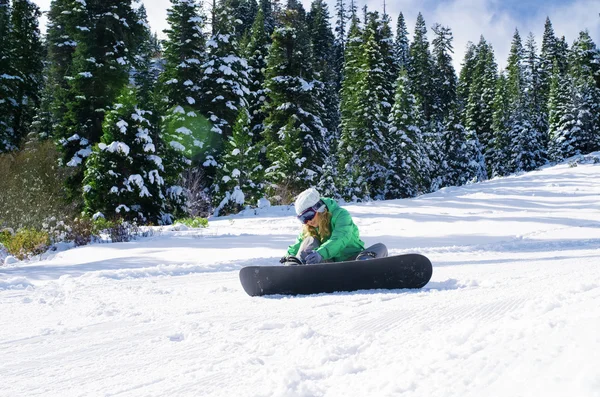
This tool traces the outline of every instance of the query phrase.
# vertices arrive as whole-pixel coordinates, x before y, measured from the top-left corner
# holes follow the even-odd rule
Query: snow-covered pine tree
[[[429,123],[433,113],[433,99],[432,94],[433,90],[432,61],[431,53],[429,49],[429,43],[427,37],[427,30],[424,18],[420,12],[416,21],[414,37],[409,50],[410,57],[408,73],[416,100],[422,107],[422,111],[426,122]]]
[[[524,64],[525,53],[519,32],[515,30],[507,64],[507,92],[510,106],[508,123],[510,128],[508,135],[510,142],[508,172],[531,171],[543,163],[544,155],[542,138],[540,133],[535,128],[528,112],[528,100],[526,94],[527,82]]]
[[[156,154],[156,146],[149,133],[150,123],[146,117],[148,113],[137,106],[138,99],[134,87],[126,87],[111,111],[109,111],[103,123],[103,134],[100,143],[95,146],[86,164],[83,192],[85,204],[85,212],[96,217],[101,215],[109,219],[122,219],[143,224],[166,224],[173,222],[173,217],[164,206],[167,202],[165,195],[164,165],[161,157]]]
[[[253,139],[253,144],[258,145],[262,140],[262,136],[265,116],[263,112],[264,103],[267,97],[264,85],[267,63],[268,51],[271,44],[271,39],[267,27],[264,12],[261,6],[259,9],[251,30],[249,43],[245,50],[245,56],[248,61],[248,85],[249,93],[248,98],[249,128],[252,133]],[[260,152],[261,164],[266,165],[265,160],[264,151]]]
[[[389,167],[389,162],[386,151],[386,141],[389,128],[387,116],[389,112],[389,106],[392,101],[384,80],[389,77],[385,72],[385,59],[382,49],[381,20],[377,12],[369,12],[367,16],[368,22],[365,28],[360,69],[356,86],[356,91],[354,123],[356,138],[346,150],[350,150],[356,153],[355,162],[345,165],[350,167],[347,171],[354,182],[354,198],[361,200],[378,199],[384,198],[387,194],[385,190],[387,184],[386,180],[392,177],[393,172]]]
[[[577,133],[580,129],[576,126],[574,115],[572,112],[573,94],[573,83],[571,77],[555,62],[555,64],[552,75],[548,107],[549,109],[549,133],[548,156],[551,161],[560,161],[577,154],[581,154],[581,150],[578,144],[578,137]]]
[[[38,20],[41,14],[38,6],[29,0],[12,0],[11,27],[9,38],[12,49],[10,53],[10,61],[14,77],[13,97],[15,101],[12,111],[11,121],[14,134],[13,146],[18,147],[27,135],[36,109],[40,104],[43,65],[42,60],[42,47],[38,25]]]
[[[229,5],[233,21],[239,20],[241,22],[236,25],[235,33],[238,43],[246,42],[250,35],[251,28],[256,17],[259,7],[256,0],[228,0]]]
[[[337,196],[336,185],[333,180],[337,163],[335,147],[338,145],[339,135],[340,113],[339,114],[340,101],[339,86],[340,72],[336,68],[336,64],[339,60],[335,58],[339,52],[336,48],[335,38],[329,21],[330,17],[328,7],[324,0],[314,0],[311,5],[311,9],[307,19],[312,45],[314,61],[315,78],[323,83],[323,88],[318,92],[320,101],[324,106],[322,114],[322,122],[327,133],[323,138],[324,148],[324,163],[327,163],[327,174],[323,173],[317,185],[323,187],[332,194]]]
[[[398,78],[400,69],[396,60],[395,44],[391,25],[392,21],[390,16],[384,12],[379,23],[380,25],[378,39],[380,43],[380,48],[382,60],[384,77],[383,84],[381,88],[381,97],[385,120],[388,119],[393,104],[395,88],[395,83]]]
[[[265,28],[269,36],[270,37],[274,30],[277,24],[274,13],[273,0],[259,0],[259,9],[261,9],[263,13],[264,17],[265,24]]]
[[[212,36],[207,42],[207,60],[203,67],[203,77],[201,86],[205,99],[202,105],[203,114],[207,116],[212,124],[210,132],[212,136],[210,140],[214,143],[209,149],[213,161],[204,163],[207,176],[212,176],[216,171],[213,167],[222,167],[221,158],[224,146],[231,135],[233,127],[240,110],[248,107],[247,97],[250,93],[248,86],[248,63],[242,56],[236,34],[236,28],[242,21],[234,19],[235,15],[229,0],[223,0],[216,7],[214,11],[216,18]],[[223,191],[219,180],[214,180],[211,189],[217,195]]]
[[[67,183],[67,188],[71,194],[79,195],[84,172],[84,162],[91,152],[92,146],[100,141],[105,113],[112,105],[128,81],[131,67],[131,54],[136,43],[135,38],[139,34],[140,28],[132,4],[132,0],[125,0],[116,2],[107,2],[87,3],[83,1],[77,3],[71,12],[77,14],[76,37],[77,44],[70,67],[69,89],[65,97],[67,112],[55,134],[61,148],[63,163],[75,169],[74,174]]]
[[[348,23],[351,17],[350,13],[347,7],[345,0],[336,0],[335,8],[336,20],[335,26],[334,53],[334,69],[337,74],[337,89],[339,93],[341,89],[341,84],[343,77],[343,69],[345,61],[344,56],[346,46],[348,38]]]
[[[311,8],[307,19],[309,32],[312,45],[315,77],[317,79],[323,83],[323,88],[320,93],[321,97],[320,99],[325,107],[322,120],[324,126],[330,134],[326,137],[328,147],[330,138],[334,139],[339,125],[339,105],[338,76],[334,68],[335,62],[335,40],[329,20],[330,18],[328,7],[324,0],[314,0],[311,4]]]
[[[435,24],[432,29],[434,33],[435,37],[432,42],[433,48],[432,53],[434,61],[433,68],[433,120],[442,123],[450,116],[450,110],[455,108],[457,97],[457,79],[455,70],[452,61],[453,48],[452,43],[453,37],[450,28]]]
[[[361,140],[358,129],[358,122],[359,118],[357,106],[357,85],[361,74],[363,39],[363,33],[357,15],[353,12],[344,57],[345,61],[340,99],[340,113],[341,117],[340,132],[340,139],[337,152],[339,157],[339,174],[341,178],[339,182],[342,197],[346,199],[356,199],[355,187],[358,181],[354,179],[361,177],[353,175],[354,164],[359,164],[358,151],[356,150]]]
[[[465,112],[465,126],[467,130],[475,132],[480,143],[486,162],[486,167],[489,172],[492,168],[491,162],[494,157],[493,134],[493,108],[494,96],[496,88],[497,72],[497,67],[492,46],[482,36],[476,48],[475,63],[468,92],[469,96],[467,100]]]
[[[450,28],[435,24],[432,29],[434,33],[432,56],[432,90],[431,94],[432,110],[429,126],[426,136],[427,155],[429,159],[429,177],[432,183],[429,190],[434,191],[444,186],[448,181],[445,174],[449,171],[449,164],[445,158],[448,153],[444,151],[444,135],[448,135],[448,125],[452,131],[464,129],[462,125],[458,127],[455,122],[449,122],[450,110],[456,108],[456,97],[457,77],[452,62],[452,33]]]
[[[16,149],[14,144],[15,139],[12,120],[11,118],[16,100],[14,98],[14,81],[16,77],[13,74],[11,64],[11,54],[12,50],[10,41],[11,33],[10,16],[11,12],[9,0],[0,0],[0,153]]]
[[[466,130],[460,120],[460,114],[456,108],[449,108],[442,134],[442,145],[441,150],[444,154],[442,181],[443,186],[458,186],[470,183],[478,182],[487,179],[487,172],[484,158],[481,152],[479,143],[476,134]]]
[[[397,65],[397,70],[401,70],[403,69],[408,70],[409,56],[409,41],[408,32],[404,16],[402,12],[400,12],[398,17],[396,31],[396,38],[394,48],[395,54],[395,58]]]
[[[541,67],[541,62],[537,52],[537,48],[533,34],[530,33],[525,44],[523,61],[525,90],[524,95],[524,103],[527,114],[527,118],[531,126],[531,129],[529,134],[533,141],[530,144],[532,148],[537,145],[538,149],[533,149],[538,153],[535,157],[535,162],[534,169],[546,163],[546,150],[548,142],[548,123],[546,111],[547,103],[547,99],[543,94],[543,83],[540,71]]]
[[[555,61],[557,63],[559,54],[558,40],[555,35],[553,27],[549,17],[547,17],[545,23],[544,32],[542,40],[541,51],[538,70],[540,82],[539,94],[541,102],[543,106],[542,112],[545,120],[548,120],[549,114],[548,104],[549,102],[550,88]]]
[[[577,136],[576,150],[580,150],[584,154],[600,149],[600,52],[586,30],[581,32],[573,44],[569,56],[569,73],[573,83],[573,89],[571,105],[571,111],[573,115],[575,124],[573,133]]]
[[[215,215],[222,215],[239,212],[246,205],[256,205],[259,199],[263,197],[264,189],[263,180],[264,172],[258,157],[260,149],[254,142],[253,133],[250,129],[250,119],[247,109],[242,108],[235,124],[231,135],[225,145],[222,160],[223,166],[217,171],[217,179],[221,189],[215,196],[218,205],[215,210]]]
[[[407,71],[402,69],[396,83],[395,102],[389,117],[390,128],[387,149],[389,153],[393,175],[388,181],[388,198],[403,198],[414,197],[420,193],[427,190],[428,186],[424,186],[421,176],[422,163],[428,159],[422,155],[425,150],[422,134],[419,126],[423,125],[422,115],[411,89]]]
[[[134,50],[133,65],[133,77],[140,101],[143,106],[154,114],[156,111],[156,100],[155,95],[157,79],[160,73],[160,67],[158,59],[161,48],[156,35],[152,33],[148,22],[146,9],[143,3],[136,11],[138,24],[141,26],[139,38],[137,38],[139,43]],[[153,126],[157,122],[152,122]]]
[[[462,115],[462,121],[465,125],[467,123],[466,116],[467,115],[466,108],[470,94],[471,85],[472,85],[476,67],[477,59],[477,47],[472,42],[468,42],[463,62],[462,61],[457,87],[457,99]]]
[[[493,148],[490,175],[493,177],[509,175],[511,151],[510,138],[511,124],[510,126],[511,112],[510,96],[508,92],[508,84],[506,75],[503,70],[498,76],[496,89],[493,106]]]
[[[52,0],[47,16],[48,16],[47,32],[45,40],[47,48],[47,63],[46,82],[42,107],[49,109],[50,120],[45,122],[46,126],[41,126],[40,134],[55,137],[59,132],[66,113],[70,87],[69,83],[73,77],[72,63],[75,50],[79,39],[78,35],[80,31],[77,27],[85,27],[83,23],[85,11],[82,3],[75,0]]]
[[[283,25],[275,30],[272,36],[273,42],[270,48],[267,64],[265,86],[269,95],[264,110],[266,116],[263,135],[268,148],[266,154],[271,165],[266,170],[266,177],[272,197],[276,197],[283,202],[289,202],[293,196],[310,185],[315,185],[319,179],[324,159],[324,147],[323,140],[327,133],[321,120],[323,105],[320,101],[320,93],[324,84],[315,78],[311,45],[306,22],[305,12],[301,4],[294,0],[290,0],[282,20]]]
[[[207,148],[211,147],[210,123],[202,116],[201,109],[205,98],[200,86],[203,75],[202,65],[206,62],[206,40],[203,30],[205,23],[205,17],[197,0],[172,0],[167,15],[169,27],[165,32],[168,38],[163,42],[164,50],[164,70],[159,79],[161,98],[161,112],[164,116],[161,125],[161,136],[164,143],[164,161],[166,172],[165,181],[171,188],[169,198],[175,201],[173,205],[182,205],[185,192],[178,185],[182,172],[194,162],[193,167],[199,169],[205,161],[212,165],[212,157],[206,157]],[[200,188],[207,188],[211,182],[203,179]]]

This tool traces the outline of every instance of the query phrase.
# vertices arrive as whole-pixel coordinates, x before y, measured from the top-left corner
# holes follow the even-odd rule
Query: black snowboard
[[[239,273],[241,283],[245,291],[251,296],[258,296],[275,294],[296,295],[377,289],[400,289],[409,288],[414,289],[423,287],[428,283],[432,275],[432,265],[429,259],[422,255],[416,254],[406,254],[362,261],[353,261],[311,265],[285,266],[250,266],[242,268]]]

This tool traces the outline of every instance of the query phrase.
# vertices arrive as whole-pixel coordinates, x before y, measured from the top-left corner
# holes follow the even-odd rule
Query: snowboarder
[[[295,202],[295,209],[297,217],[304,226],[296,242],[288,248],[287,255],[281,258],[280,262],[286,265],[317,264],[321,263],[371,259],[376,258],[387,257],[388,253],[385,244],[378,243],[364,250],[364,243],[359,236],[359,231],[347,210],[339,206],[336,201],[330,198],[321,197],[318,191],[312,187],[300,193]]]

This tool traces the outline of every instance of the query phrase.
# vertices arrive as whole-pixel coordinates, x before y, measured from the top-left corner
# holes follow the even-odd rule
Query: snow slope
[[[155,236],[128,243],[93,245],[57,253],[51,260],[0,267],[0,372],[3,378],[0,396],[528,396],[600,396],[600,164],[585,162],[573,168],[565,164],[526,174],[463,187],[454,187],[414,199],[347,205],[368,244],[383,241],[393,254],[417,252],[430,256],[435,268],[431,282],[422,290],[366,291],[297,297],[248,298],[239,284],[237,270],[248,264],[275,264],[300,229],[291,209],[278,207],[211,221],[208,230],[157,229]]]

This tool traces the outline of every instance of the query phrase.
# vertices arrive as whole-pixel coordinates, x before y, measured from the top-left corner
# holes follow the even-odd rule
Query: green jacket
[[[322,198],[332,216],[331,221],[331,236],[325,241],[321,243],[320,247],[316,250],[323,258],[323,260],[331,260],[338,262],[348,260],[354,257],[364,249],[364,243],[359,236],[359,231],[357,227],[354,223],[349,213],[346,209],[340,207],[335,200],[327,198]],[[288,254],[293,256],[297,254],[303,239],[302,232],[297,239],[296,243],[292,245],[288,249]]]

